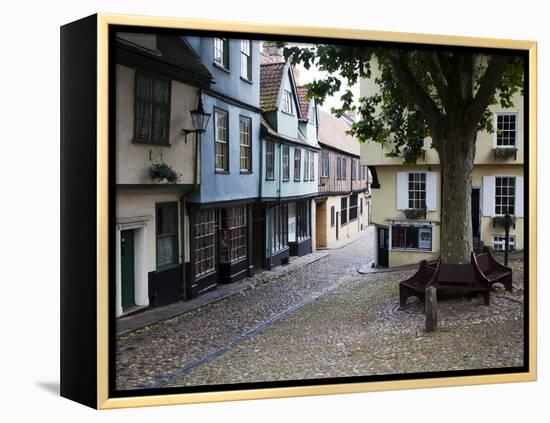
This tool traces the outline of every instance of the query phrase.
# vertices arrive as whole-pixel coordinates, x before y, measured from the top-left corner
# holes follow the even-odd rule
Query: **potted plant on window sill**
[[[328,180],[328,177],[326,176],[320,176],[319,179],[319,185],[324,186],[325,186]]]
[[[412,208],[410,209],[405,209],[404,212],[406,219],[415,220],[421,219],[425,219],[426,217],[426,208]]]
[[[497,228],[495,227],[498,226],[504,227],[505,225],[505,216],[507,215],[500,215],[493,217],[493,228]],[[515,224],[517,219],[515,215],[510,215],[510,221],[511,225],[515,230]]]
[[[516,159],[517,161],[517,153],[518,149],[513,147],[494,147],[493,149],[494,159],[497,160],[506,160],[513,157],[515,161]]]
[[[152,181],[163,183],[170,183],[174,184],[178,183],[180,179],[180,175],[176,172],[168,165],[164,163],[155,163],[150,166],[149,171],[149,175]]]

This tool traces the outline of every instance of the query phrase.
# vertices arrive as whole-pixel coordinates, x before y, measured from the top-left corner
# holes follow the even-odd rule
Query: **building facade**
[[[361,163],[367,165],[372,175],[372,221],[376,228],[376,263],[380,266],[394,266],[416,263],[423,259],[432,260],[439,256],[441,229],[441,178],[438,154],[431,146],[431,139],[426,137],[421,157],[415,165],[404,165],[403,157],[386,157],[392,149],[391,142],[380,144],[371,142],[363,144],[361,150]],[[513,108],[503,109],[497,105],[489,107],[494,117],[495,134],[482,131],[477,134],[476,151],[472,181],[472,236],[474,249],[479,250],[485,245],[497,250],[504,250],[504,228],[501,222],[503,215],[507,213],[515,216],[515,223],[510,232],[510,247],[522,251],[524,244],[524,201],[523,190],[524,184],[523,171],[524,155],[523,122],[523,97],[518,93],[513,97]],[[361,81],[361,95],[371,95],[377,88],[372,79]]]
[[[318,152],[320,148],[317,139],[317,110],[313,101],[305,101],[305,90],[297,85],[294,71],[289,62],[279,61],[277,56],[274,60],[266,60],[261,65],[261,105],[263,112],[261,127],[261,162],[260,195],[262,207],[257,216],[257,222],[264,221],[264,267],[271,268],[288,262],[290,256],[300,256],[311,253],[315,247],[314,240],[315,217],[314,198],[317,194]]]
[[[193,126],[190,111],[196,107],[200,90],[206,89],[212,82],[212,75],[192,53],[191,47],[178,37],[149,34],[118,34],[116,41],[116,228],[116,317],[145,307],[162,305],[180,300],[184,297],[185,276],[184,265],[190,239],[185,228],[187,217],[185,205],[186,198],[201,185],[201,176],[198,171],[199,157],[199,141],[193,136],[185,137],[180,130]]]
[[[351,123],[348,117],[338,118],[320,110],[319,115],[319,142],[321,149],[319,157],[319,179],[318,196],[316,200],[316,244],[317,248],[329,247],[336,242],[350,237],[366,229],[369,225],[370,203],[368,173],[366,165],[360,164],[360,142],[345,133],[351,128]]]
[[[190,241],[189,253],[186,258],[187,285],[185,290],[188,299],[216,288],[218,283],[231,283],[250,275],[254,272],[254,258],[252,223],[259,192],[260,145],[259,140],[261,113],[259,91],[259,41],[222,38],[186,37],[187,41],[203,64],[213,76],[215,83],[203,90],[204,109],[212,115],[210,123],[200,138],[200,189],[192,193],[185,201],[189,219],[188,226]]]

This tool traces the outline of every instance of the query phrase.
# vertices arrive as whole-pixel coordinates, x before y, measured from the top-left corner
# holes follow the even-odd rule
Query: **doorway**
[[[378,258],[378,266],[384,267],[388,267],[389,263],[388,254],[389,244],[388,246],[389,240],[389,232],[388,228],[378,228],[377,231]]]
[[[258,206],[252,207],[252,231],[253,237],[252,248],[252,263],[256,273],[263,269],[264,265],[265,245],[265,231],[266,213],[265,208]]]
[[[471,209],[472,227],[473,247],[476,251],[481,249],[481,240],[480,233],[481,219],[480,215],[481,211],[480,206],[480,188],[474,188],[473,186],[471,197]]]
[[[124,310],[135,306],[135,274],[134,270],[135,268],[134,245],[134,230],[123,230],[121,233],[121,277],[122,287],[121,291],[122,295],[122,309]]]

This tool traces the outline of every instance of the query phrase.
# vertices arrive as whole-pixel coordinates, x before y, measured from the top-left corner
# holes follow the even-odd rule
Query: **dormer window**
[[[289,90],[285,90],[283,94],[282,109],[283,113],[293,114],[293,109],[292,94]]]
[[[228,39],[224,38],[214,38],[214,63],[222,67],[227,70],[229,69],[229,44]]]

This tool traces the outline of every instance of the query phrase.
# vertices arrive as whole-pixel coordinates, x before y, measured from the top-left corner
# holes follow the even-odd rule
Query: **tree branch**
[[[464,101],[468,103],[472,100],[473,94],[473,74],[474,70],[473,67],[474,59],[473,61],[474,55],[471,53],[467,53],[465,54],[461,54],[459,58],[459,86],[461,97]]]
[[[494,94],[496,89],[500,83],[507,66],[512,61],[512,56],[496,55],[491,57],[492,58],[480,82],[480,85],[469,109],[469,113],[471,121],[479,122],[483,113],[488,106],[491,99]]]
[[[397,56],[391,53],[391,51],[386,49],[380,49],[380,52],[386,56],[391,63],[396,75],[398,82],[408,96],[411,103],[416,104],[423,113],[432,131],[436,130],[437,123],[442,117],[439,109],[429,94],[418,82],[403,57],[398,52]]]
[[[424,52],[422,56],[426,65],[428,69],[432,80],[436,88],[438,94],[446,110],[450,108],[450,102],[448,90],[448,83],[446,79],[438,57],[436,52]]]

